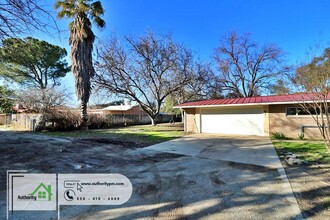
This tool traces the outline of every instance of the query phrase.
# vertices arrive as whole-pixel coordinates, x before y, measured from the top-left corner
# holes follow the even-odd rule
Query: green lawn
[[[11,129],[13,127],[10,125],[0,125],[0,129]]]
[[[310,163],[315,163],[330,164],[330,154],[328,153],[326,148],[324,144],[322,143],[300,142],[288,142],[282,141],[284,142],[273,142],[274,145],[278,154],[281,155],[286,152],[290,152],[301,155],[303,160],[305,160],[309,162]]]
[[[171,125],[167,124],[160,124],[156,126],[146,125],[132,126],[128,126],[119,128],[103,129],[99,129],[84,131],[62,132],[51,132],[41,133],[49,136],[62,137],[90,138],[97,137],[111,138],[131,140],[137,142],[144,142],[157,143],[170,140],[185,135],[183,131],[183,126],[180,122],[180,124]]]

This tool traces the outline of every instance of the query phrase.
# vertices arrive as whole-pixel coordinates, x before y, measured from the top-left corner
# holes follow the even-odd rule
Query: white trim
[[[127,111],[134,107],[135,106],[127,105],[119,105],[115,106],[111,105],[113,106],[109,106],[102,109],[101,110],[117,111]]]
[[[204,105],[186,106],[175,106],[172,108],[179,108],[177,109],[184,108],[202,108],[219,107],[224,107],[229,106],[227,107],[236,106],[257,106],[272,105],[289,104],[309,103],[314,103],[315,101],[316,100],[312,100],[310,101],[299,101],[281,102],[273,102],[255,103],[248,103],[232,104],[228,104],[210,105]],[[330,100],[329,101],[330,103]]]

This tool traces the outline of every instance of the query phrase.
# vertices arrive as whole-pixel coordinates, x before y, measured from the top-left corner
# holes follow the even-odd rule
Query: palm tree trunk
[[[81,104],[81,120],[80,127],[81,125],[81,130],[88,130],[88,126],[87,124],[88,120],[87,107],[87,102],[82,101]]]

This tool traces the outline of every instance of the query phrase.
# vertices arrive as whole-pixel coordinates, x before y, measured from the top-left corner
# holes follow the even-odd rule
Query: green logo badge
[[[51,185],[48,185],[48,187],[44,186],[46,185],[42,183],[40,183],[38,187],[30,194],[28,195],[36,196],[38,201],[51,201],[52,194],[51,191]]]

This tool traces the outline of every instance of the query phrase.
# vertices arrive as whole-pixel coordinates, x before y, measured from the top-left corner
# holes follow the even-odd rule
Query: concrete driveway
[[[154,150],[163,152],[174,153],[189,156],[219,160],[224,161],[228,161],[261,166],[272,168],[282,168],[281,163],[269,138],[268,137],[254,136],[224,135],[210,134],[191,134],[193,135],[188,135],[181,138],[151,146],[143,149],[150,150]]]

